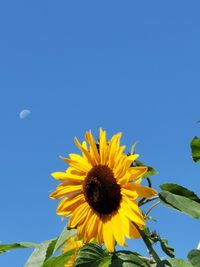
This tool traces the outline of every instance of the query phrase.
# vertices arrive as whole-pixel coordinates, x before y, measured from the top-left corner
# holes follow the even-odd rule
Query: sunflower
[[[65,265],[64,267],[73,267],[73,265],[79,250],[83,245],[84,244],[82,240],[79,240],[77,236],[74,236],[70,237],[67,241],[65,246],[62,251],[64,253],[69,251],[73,249],[74,251],[73,255],[71,255],[69,260]]]
[[[50,196],[53,200],[63,198],[57,208],[57,214],[65,217],[70,216],[68,224],[68,229],[77,228],[78,237],[83,239],[85,244],[95,239],[100,246],[104,243],[109,252],[113,252],[115,247],[116,242],[122,246],[126,246],[125,237],[138,239],[140,236],[138,229],[143,229],[145,224],[144,218],[138,206],[137,198],[146,197],[151,197],[157,193],[154,189],[140,185],[143,175],[147,172],[147,167],[143,166],[137,166],[133,167],[132,162],[139,156],[135,154],[128,155],[124,153],[125,146],[120,146],[120,140],[122,133],[117,133],[108,141],[106,137],[106,131],[100,129],[99,138],[99,142],[96,143],[91,132],[86,132],[84,141],[81,144],[75,136],[74,140],[76,145],[81,151],[81,155],[75,154],[69,154],[69,158],[61,158],[70,165],[65,172],[55,172],[51,175],[62,182]]]

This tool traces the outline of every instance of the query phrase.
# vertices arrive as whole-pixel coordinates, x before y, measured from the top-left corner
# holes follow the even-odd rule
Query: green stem
[[[154,200],[158,199],[160,197],[157,195],[155,196],[154,196],[150,198],[145,198],[141,199],[138,203],[139,206],[141,206]]]
[[[138,231],[139,231],[142,238],[144,242],[147,247],[150,254],[151,256],[152,254],[152,256],[156,262],[157,263],[161,262],[161,259],[160,258],[154,249],[151,243],[148,238],[143,231],[139,229],[139,227],[135,224],[134,224]]]
[[[150,213],[153,208],[160,204],[160,201],[159,201],[155,203],[147,210],[147,212],[145,214],[146,216]]]

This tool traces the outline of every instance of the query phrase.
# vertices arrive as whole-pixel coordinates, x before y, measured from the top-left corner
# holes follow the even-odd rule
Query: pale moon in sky
[[[24,119],[28,117],[30,115],[31,111],[27,109],[23,109],[25,110],[22,110],[19,114],[20,119]]]

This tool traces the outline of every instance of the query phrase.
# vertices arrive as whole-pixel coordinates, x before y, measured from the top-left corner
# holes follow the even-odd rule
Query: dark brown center
[[[107,166],[103,165],[99,165],[95,166],[89,171],[87,176],[84,181],[83,186],[83,191],[85,198],[88,203],[94,210],[100,214],[109,214],[117,210],[120,204],[121,198],[120,187],[117,183],[112,170]]]

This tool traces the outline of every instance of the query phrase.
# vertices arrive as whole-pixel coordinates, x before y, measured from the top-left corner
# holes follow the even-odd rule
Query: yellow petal
[[[122,133],[120,132],[116,134],[115,134],[111,139],[109,144],[107,152],[108,154],[108,166],[111,168],[113,168],[115,163],[115,158],[117,157],[117,153],[119,149],[119,143],[118,141],[120,140]]]
[[[100,161],[102,165],[105,165],[106,163],[106,158],[107,154],[106,156],[107,144],[106,135],[106,131],[104,131],[100,128],[99,146],[100,156]]]
[[[85,242],[87,243],[91,241],[91,240],[97,236],[98,224],[98,217],[95,212],[92,212],[92,213],[88,221],[85,231]]]
[[[62,159],[66,162],[72,167],[73,167],[79,171],[81,171],[85,173],[86,175],[87,173],[91,168],[92,166],[87,162],[86,161],[83,157],[82,160],[77,161],[70,159],[62,157]]]
[[[123,229],[120,217],[117,211],[115,214],[113,214],[111,221],[113,233],[115,239],[119,245],[123,246],[125,245],[125,241]]]
[[[132,221],[139,225],[144,225],[144,219],[140,211],[139,210],[138,206],[132,201],[127,201],[128,198],[123,198],[123,200],[121,202],[121,208],[123,213],[124,211],[124,215]],[[131,206],[128,205],[132,204],[131,205]]]
[[[69,181],[67,180],[79,181],[81,182],[84,178],[84,176],[73,175],[66,172],[54,172],[50,174],[56,179],[62,181]]]
[[[74,209],[75,209],[85,201],[83,195],[81,194],[77,194],[69,197],[64,198],[58,205],[57,210],[57,214],[60,215],[67,216],[72,213]]]
[[[74,228],[84,220],[85,220],[85,219],[87,215],[87,213],[90,207],[89,206],[87,203],[87,202],[84,203],[79,206],[80,207],[75,208],[71,217],[70,218],[68,225],[70,228]]]
[[[75,136],[74,140],[76,145],[82,152],[85,157],[90,164],[93,165],[95,164],[95,160],[94,159],[90,153],[86,148],[86,145],[81,145],[77,138]]]
[[[123,187],[125,188],[123,189],[127,189],[130,193],[131,192],[139,197],[149,197],[153,196],[157,194],[157,191],[154,189],[149,187],[138,185],[140,184],[134,183],[129,183]]]
[[[139,166],[135,167],[130,167],[128,171],[130,174],[130,180],[139,178],[145,174],[148,169],[148,167],[144,166]]]
[[[53,199],[63,198],[61,197],[66,196],[69,194],[76,192],[81,192],[82,190],[82,185],[66,185],[65,183],[63,184],[59,184],[61,185],[57,186],[56,190],[49,196]]]
[[[122,195],[131,197],[132,199],[136,199],[138,197],[138,193],[135,191],[130,190],[122,187],[121,190]]]
[[[113,235],[113,231],[112,227],[111,220],[107,219],[104,221],[103,222],[103,238],[105,245],[109,252],[114,252],[115,244],[114,236]]]
[[[132,222],[127,218],[122,210],[123,209],[119,209],[118,211],[119,213],[122,225],[122,228],[124,233],[126,237],[131,238],[131,237],[136,238],[136,239],[140,237],[140,235],[136,228],[134,227]]]
[[[103,223],[101,219],[100,218],[97,226],[98,227],[97,242],[97,243],[101,246],[103,242]]]
[[[94,159],[96,165],[100,164],[100,157],[97,147],[96,143],[93,136],[91,132],[86,132],[85,137],[85,138],[89,144],[90,146],[90,152],[92,156]]]

